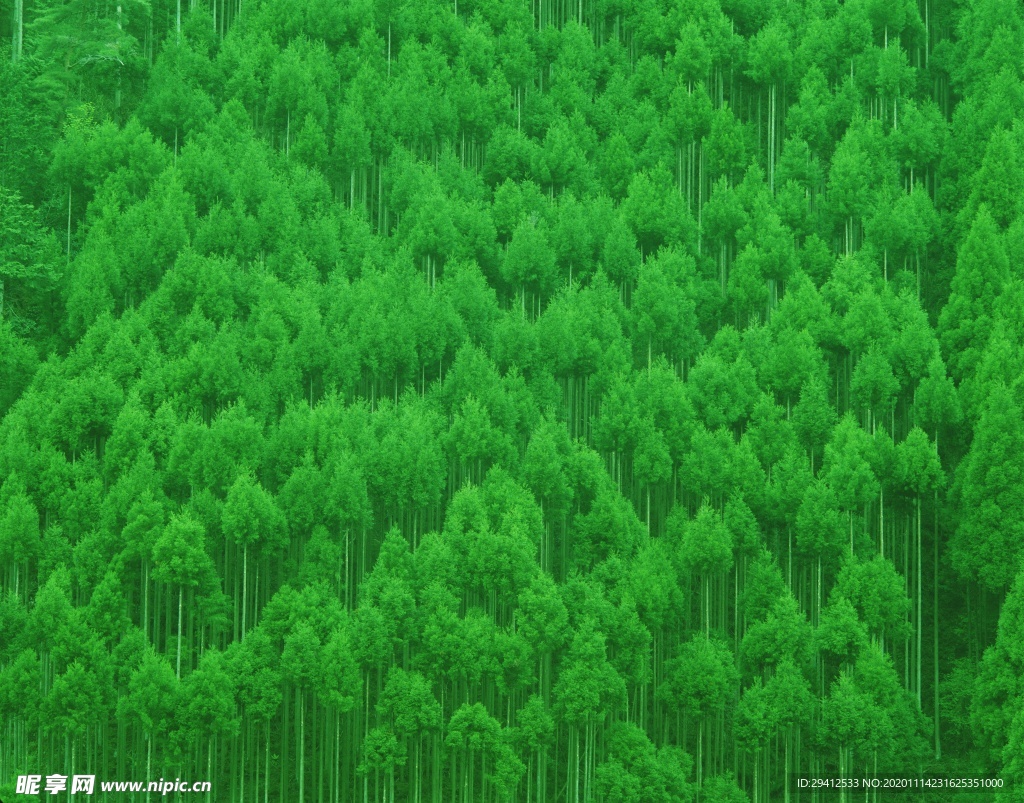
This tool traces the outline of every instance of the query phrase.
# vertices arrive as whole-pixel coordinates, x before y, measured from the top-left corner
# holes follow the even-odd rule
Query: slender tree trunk
[[[245,724],[245,720],[243,717],[243,725],[241,733],[242,744],[239,781],[240,782],[239,795],[239,801],[245,801],[245,771],[248,746],[248,730]]]
[[[880,483],[879,502],[880,500],[879,518],[880,522],[879,543],[879,553],[884,559],[885,555],[884,542],[885,544],[884,505],[884,487]],[[895,564],[896,557],[894,554],[893,561]]]
[[[72,189],[69,183],[68,198],[67,231],[67,250],[66,259],[68,266],[70,263],[71,233],[71,220],[72,198]]]
[[[922,555],[921,500],[919,494],[916,500],[917,514],[916,519],[916,574],[917,592],[916,596],[917,610],[916,635],[916,694],[917,708],[921,710],[922,700],[922,640],[923,620],[922,597]]]
[[[181,677],[181,656],[182,634],[182,610],[183,586],[179,586],[178,617],[177,652],[176,670],[179,681]]]
[[[21,57],[23,46],[23,34],[24,0],[14,0],[14,22],[12,34],[12,62],[16,63]]]
[[[768,157],[769,179],[769,186],[770,190],[774,195],[775,141],[776,94],[776,84],[774,81],[770,86],[769,107],[769,152]]]
[[[247,592],[247,557],[248,541],[243,544],[243,578],[242,601],[242,631],[241,640],[244,641],[246,632]]]
[[[789,775],[790,761],[790,745],[792,728],[787,728],[785,743],[785,761],[783,774],[784,782],[784,797],[785,803],[789,803],[790,797]]]
[[[121,104],[121,68],[119,63],[117,70],[117,77],[115,93],[115,109],[120,110]],[[119,34],[123,31],[122,23],[122,4],[118,1],[116,8],[116,23]],[[24,0],[16,0],[16,2],[21,2]]]
[[[579,738],[579,733],[578,728],[574,728],[574,744],[575,760],[574,764],[575,782],[575,795],[574,795],[576,803],[579,803],[580,799],[580,761]]]
[[[939,694],[939,617],[938,610],[939,594],[938,561],[939,540],[938,531],[938,490],[934,494],[933,561],[933,704],[935,755],[936,760],[941,760],[940,719]],[[938,436],[936,432],[936,451],[938,447]]]
[[[703,747],[704,725],[705,718],[701,714],[698,724],[698,743],[696,767],[696,779],[697,789],[700,790],[702,786],[703,772]]]
[[[300,742],[299,747],[299,799],[300,803],[305,803],[304,791],[305,779],[305,699],[304,690],[300,688],[299,693],[299,718],[300,722],[299,737]]]
[[[760,799],[759,794],[759,777],[760,749],[756,749],[754,757],[753,780],[753,803],[759,803]]]

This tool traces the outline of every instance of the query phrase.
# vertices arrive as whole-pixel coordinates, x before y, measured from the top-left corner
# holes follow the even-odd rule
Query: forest
[[[19,800],[19,777],[95,774],[97,800],[272,803],[716,803],[1024,800],[1024,6],[1012,0],[2,0],[0,44],[0,800]],[[99,781],[209,780],[207,794],[100,793]],[[900,792],[806,785],[827,778],[941,782]]]

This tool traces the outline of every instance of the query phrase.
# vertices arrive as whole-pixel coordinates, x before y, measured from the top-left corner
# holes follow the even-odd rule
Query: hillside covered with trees
[[[796,786],[798,777],[999,778],[1001,792],[901,794],[899,800],[1022,800],[1024,778],[1024,9],[1006,0],[5,0],[0,30],[0,496],[0,797],[13,800],[17,775],[91,773],[104,780],[210,779],[212,802],[725,803],[840,799]]]

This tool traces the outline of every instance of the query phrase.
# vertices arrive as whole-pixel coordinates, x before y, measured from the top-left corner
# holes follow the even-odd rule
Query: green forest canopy
[[[346,0],[118,0],[9,0],[0,32],[0,356],[0,791],[7,799],[20,773],[91,773],[102,779],[209,778],[218,801],[709,801],[829,800],[796,788],[797,776],[939,776],[1001,779],[1003,801],[1024,793],[1024,124],[1024,13],[1015,0],[641,0]],[[995,799],[944,791],[927,800]]]

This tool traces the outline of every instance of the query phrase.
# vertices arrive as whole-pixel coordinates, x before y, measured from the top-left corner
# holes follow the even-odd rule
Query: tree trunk
[[[177,652],[176,670],[179,681],[181,677],[181,655],[182,633],[182,610],[183,586],[179,586],[178,617]]]
[[[69,183],[68,198],[67,232],[67,252],[66,256],[67,264],[70,264],[71,232],[72,187]]]
[[[922,597],[922,555],[921,500],[919,494],[916,500],[917,513],[916,552],[916,578],[917,590],[916,597],[917,611],[916,634],[916,694],[917,708],[921,710],[922,700],[922,626],[923,622]]]
[[[305,697],[304,690],[299,689],[299,719],[300,723],[299,736],[299,799],[300,803],[304,803],[305,765],[305,719],[304,715],[305,711]]]
[[[245,801],[245,769],[247,753],[248,743],[247,735],[248,731],[244,724],[243,718],[243,727],[241,733],[242,744],[239,781],[240,780],[239,800]]]
[[[774,196],[775,141],[776,95],[777,87],[774,81],[770,87],[769,104],[769,145],[768,162],[769,184],[770,191]]]
[[[938,569],[938,490],[934,494],[933,565],[933,704],[935,755],[936,760],[941,760],[940,719],[939,696],[939,619],[938,610],[939,592]],[[938,437],[936,432],[936,451],[938,447]]]
[[[12,62],[16,63],[21,57],[23,46],[23,30],[24,0],[14,0],[14,22],[12,34]]]
[[[248,544],[246,541],[243,546],[243,578],[242,601],[242,631],[241,640],[245,640],[246,628],[247,594],[247,552]]]

